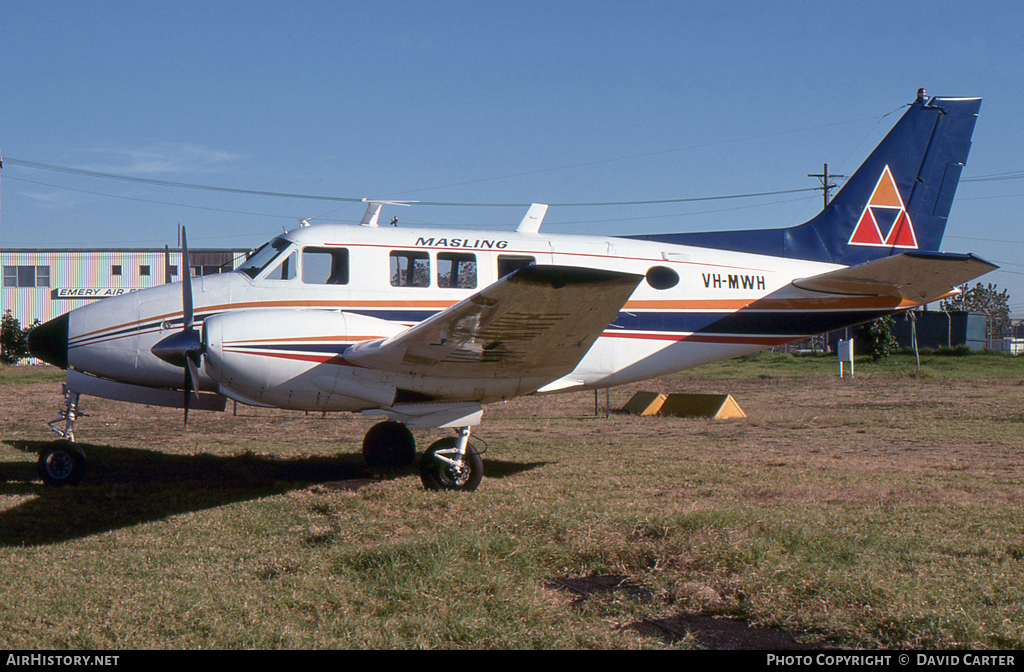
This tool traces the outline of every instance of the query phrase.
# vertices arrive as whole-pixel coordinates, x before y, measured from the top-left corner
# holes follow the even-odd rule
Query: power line
[[[293,220],[299,217],[292,215],[288,216],[267,214],[193,205],[118,195],[51,184],[7,175],[5,179],[70,191],[80,193],[146,203],[179,207],[234,214],[268,217]]]
[[[964,178],[960,181],[967,182],[976,182],[1024,179],[1024,170],[1016,170],[1005,172]]]
[[[23,160],[7,157],[7,164],[26,168],[71,174],[93,178],[132,182],[163,187],[210,191],[254,196],[355,203],[365,202],[362,198],[303,194],[243,189],[171,181],[115,174]],[[818,188],[795,189],[714,196],[633,201],[549,203],[549,207],[593,207],[668,204],[748,198],[789,194],[818,190]],[[416,205],[455,207],[528,207],[531,203],[483,203],[418,201]]]
[[[362,202],[360,198],[335,197],[318,195],[310,195],[242,189],[178,182],[80,169],[69,167],[23,160],[8,157],[4,160],[10,165],[33,169],[50,171],[101,179],[106,179],[166,187],[200,190],[259,196],[349,202]]]
[[[1024,241],[1015,240],[995,239],[984,238],[971,236],[971,237],[951,235],[945,235],[945,238],[954,239],[976,241],[1001,243],[1024,244]]]

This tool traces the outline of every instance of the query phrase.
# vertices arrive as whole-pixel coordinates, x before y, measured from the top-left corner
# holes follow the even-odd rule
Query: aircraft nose
[[[68,328],[69,322],[68,313],[65,314],[36,327],[29,332],[27,339],[28,350],[35,357],[55,366],[66,369],[68,365]]]

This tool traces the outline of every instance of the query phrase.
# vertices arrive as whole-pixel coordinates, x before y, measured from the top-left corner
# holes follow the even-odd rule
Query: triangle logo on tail
[[[886,165],[859,219],[848,244],[852,245],[917,249],[918,246],[913,226],[888,165]]]

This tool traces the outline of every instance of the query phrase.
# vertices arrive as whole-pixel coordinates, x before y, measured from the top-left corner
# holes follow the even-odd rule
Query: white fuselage
[[[523,393],[516,383],[498,379],[482,385],[395,376],[345,365],[339,354],[351,344],[390,337],[478,291],[525,263],[596,268],[647,276],[614,320],[570,374],[539,389],[543,393],[620,385],[767,348],[830,329],[867,320],[892,309],[900,302],[807,292],[790,286],[791,281],[840,268],[836,265],[611,237],[356,226],[315,226],[294,230],[278,238],[276,256],[262,267],[193,279],[195,323],[206,323],[209,351],[200,368],[200,387],[248,403],[317,410],[360,410],[389,404],[387,390],[395,388],[436,401],[494,401]],[[109,380],[150,387],[182,388],[182,369],[160,360],[149,349],[182,325],[182,285],[171,284],[97,302],[71,312],[68,330],[68,367]],[[343,258],[346,277],[330,277],[330,261]]]

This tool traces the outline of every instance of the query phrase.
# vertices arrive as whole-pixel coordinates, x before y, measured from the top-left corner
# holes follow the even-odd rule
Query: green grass
[[[874,362],[866,357],[858,357],[854,364],[854,376],[905,377],[921,377],[941,379],[1024,379],[1024,357],[1017,357],[1004,353],[984,351],[967,355],[940,351],[920,351],[920,368],[913,352],[904,351]],[[713,363],[678,374],[679,376],[703,379],[748,379],[753,377],[772,378],[820,378],[837,376],[840,368],[835,354],[803,354],[762,352],[755,354]],[[849,376],[849,364],[844,367],[844,374]]]
[[[34,383],[63,382],[65,378],[64,371],[48,366],[18,366],[0,365],[0,386],[9,385],[21,385]]]

